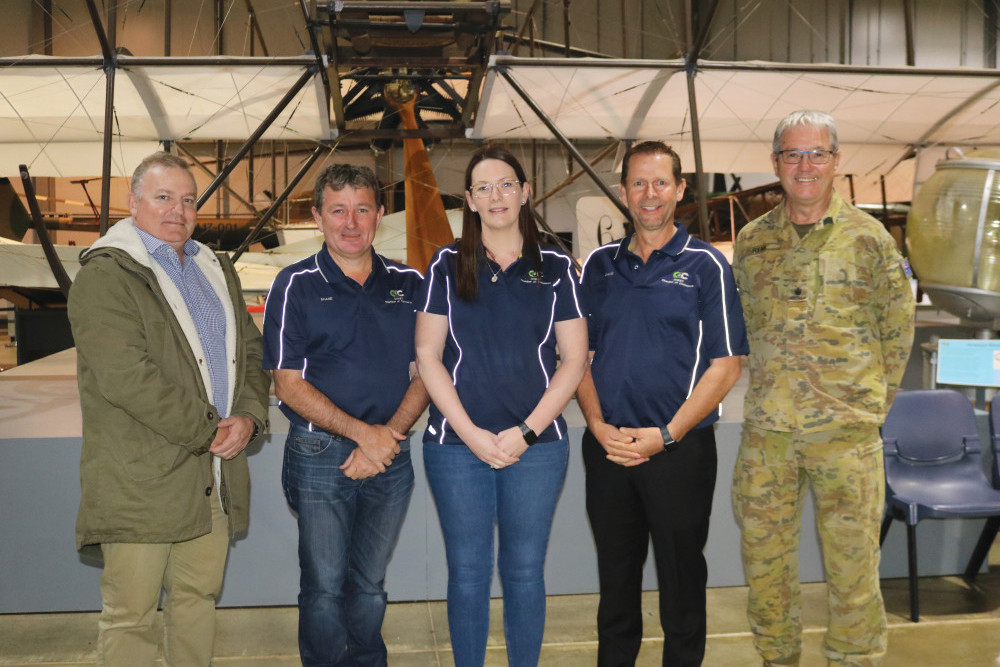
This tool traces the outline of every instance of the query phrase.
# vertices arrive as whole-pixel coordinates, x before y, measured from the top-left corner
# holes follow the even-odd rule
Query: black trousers
[[[707,565],[702,551],[706,543],[717,469],[717,453],[713,427],[705,427],[688,433],[675,451],[656,454],[647,462],[629,469],[606,460],[604,449],[588,429],[583,437],[583,453],[586,475],[586,506],[597,549],[600,590],[598,613],[598,667],[634,666],[642,638],[641,593],[643,570],[651,537],[658,579],[660,623],[664,633],[663,667],[689,667],[702,665],[705,650]]]

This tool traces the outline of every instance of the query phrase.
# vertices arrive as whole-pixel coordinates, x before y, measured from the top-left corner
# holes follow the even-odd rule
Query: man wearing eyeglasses
[[[734,269],[741,293],[750,339],[750,383],[745,399],[745,423],[733,483],[733,507],[742,532],[742,555],[749,586],[748,617],[764,665],[798,665],[801,648],[801,608],[798,568],[799,523],[806,485],[812,485],[828,590],[829,625],[822,647],[829,664],[867,667],[880,664],[886,651],[886,620],[879,585],[879,532],[884,502],[884,475],[879,429],[898,388],[912,346],[914,301],[909,282],[909,271],[891,236],[879,222],[841,199],[833,185],[840,158],[835,122],[828,113],[798,110],[781,121],[775,130],[771,162],[785,192],[785,202],[743,228],[735,244]]]
[[[741,375],[740,355],[748,354],[745,326],[732,272],[724,256],[708,243],[692,237],[673,217],[685,188],[678,155],[662,142],[648,141],[632,146],[623,159],[620,191],[634,222],[635,234],[596,249],[587,260],[580,279],[589,321],[591,363],[578,390],[578,401],[588,426],[583,439],[587,510],[597,547],[600,596],[598,611],[598,667],[634,666],[642,640],[641,590],[644,563],[652,539],[659,589],[660,622],[664,633],[663,666],[682,667],[701,666],[705,650],[707,565],[704,557],[717,470],[717,452],[713,425],[719,417],[719,403]]]

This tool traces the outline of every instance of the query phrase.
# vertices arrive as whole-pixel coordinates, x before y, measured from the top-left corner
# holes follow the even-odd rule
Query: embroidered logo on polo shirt
[[[675,271],[668,277],[664,277],[660,279],[662,283],[678,285],[686,287],[693,287],[689,280],[690,277],[688,273],[683,271]]]
[[[388,292],[390,298],[385,300],[385,303],[399,303],[412,304],[412,300],[407,299],[404,290],[400,289],[393,289]]]
[[[552,281],[544,281],[542,272],[534,270],[529,270],[526,277],[521,277],[521,282],[530,284],[547,285],[552,285]]]

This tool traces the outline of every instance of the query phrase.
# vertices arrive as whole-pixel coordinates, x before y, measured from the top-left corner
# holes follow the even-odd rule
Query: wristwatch
[[[525,441],[529,447],[533,445],[537,442],[538,436],[527,424],[523,422],[518,426]]]
[[[659,428],[664,444],[663,450],[668,452],[676,449],[679,447],[679,443],[671,436],[667,426],[664,426]]]

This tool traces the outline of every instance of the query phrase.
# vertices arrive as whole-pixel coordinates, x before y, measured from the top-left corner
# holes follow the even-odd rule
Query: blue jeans
[[[287,501],[298,516],[300,576],[299,613],[299,648],[303,666],[387,666],[387,652],[380,633],[386,605],[384,586],[385,573],[408,507],[414,481],[408,442],[399,443],[402,449],[386,472],[364,480],[351,480],[339,468],[356,447],[355,441],[291,425],[286,442],[281,481]]]
[[[494,560],[494,525],[498,525],[499,547],[497,560],[504,600],[504,625],[507,645],[508,663],[511,667],[535,667],[538,662],[544,630],[545,610],[544,562],[555,508],[565,479],[569,450],[567,437],[558,441],[536,444],[521,455],[519,463],[494,471],[464,446],[424,442],[424,464],[444,535],[448,567],[448,617],[455,667],[480,667],[484,664],[489,625],[489,602]]]

